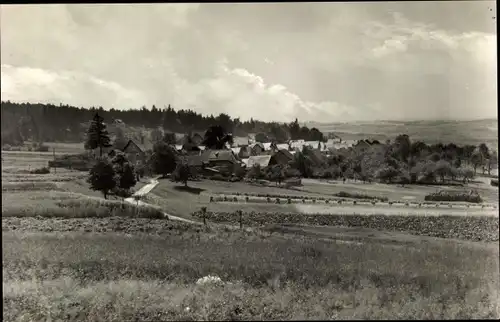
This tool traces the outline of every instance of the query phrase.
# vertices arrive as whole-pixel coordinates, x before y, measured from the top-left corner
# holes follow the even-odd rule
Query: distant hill
[[[442,142],[444,144],[453,142],[460,145],[469,144],[477,145],[481,143],[485,143],[492,148],[498,149],[498,122],[495,118],[485,120],[461,121],[413,121],[409,122],[393,121],[369,122],[337,123],[325,124],[314,123],[307,126],[316,126],[321,132],[332,132],[340,136],[345,139],[362,139],[367,138],[381,140],[393,139],[398,135],[403,133],[409,135],[412,140],[420,140],[430,144]]]

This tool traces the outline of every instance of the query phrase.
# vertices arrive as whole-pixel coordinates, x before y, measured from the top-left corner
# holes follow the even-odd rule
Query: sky
[[[174,109],[191,109],[203,114],[226,113],[241,120],[288,121],[297,118],[302,121],[337,122],[384,120],[416,120],[497,118],[496,1],[440,2],[235,3],[173,4],[75,4],[1,5],[1,100],[60,103],[85,107],[98,106],[105,108],[125,109],[156,106],[162,108],[170,104]]]

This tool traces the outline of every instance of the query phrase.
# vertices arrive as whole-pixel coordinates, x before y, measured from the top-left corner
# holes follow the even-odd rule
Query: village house
[[[287,165],[290,163],[289,162],[293,161],[294,157],[292,153],[286,149],[282,149],[273,153],[272,158],[274,159],[274,163],[283,165]]]
[[[277,164],[285,166],[289,164],[293,159],[293,155],[287,150],[282,149],[273,153],[274,154],[265,155],[251,156],[247,159],[244,159],[243,161],[247,167],[251,167],[255,165],[255,164],[259,164],[261,168],[263,168]]]
[[[198,174],[202,172],[204,168],[208,165],[208,161],[206,159],[203,155],[190,155],[183,158],[183,159],[188,165],[190,169],[194,169],[194,172]]]
[[[371,146],[369,143],[364,140],[360,140],[353,146],[356,150],[361,151],[363,151],[367,149]]]
[[[269,166],[274,164],[274,160],[273,160],[271,155],[260,155],[256,156],[250,156],[246,162],[245,163],[248,168],[254,167],[253,166],[258,164],[261,168],[265,168]]]
[[[264,145],[261,143],[257,142],[250,145],[251,151],[251,155],[254,156],[262,155],[265,151]]]
[[[272,142],[264,142],[266,143],[262,143],[265,152],[270,152],[272,150],[273,144]]]
[[[132,140],[129,140],[125,146],[120,150],[115,149],[110,151],[109,150],[108,156],[109,154],[112,158],[119,151],[123,152],[126,156],[129,161],[133,164],[145,163],[147,158],[146,151],[144,151],[144,147],[141,148],[137,143]]]
[[[206,163],[208,167],[213,168],[225,174],[229,175],[237,171],[240,166],[240,162],[239,161],[232,150],[207,150],[202,153],[203,158]]]

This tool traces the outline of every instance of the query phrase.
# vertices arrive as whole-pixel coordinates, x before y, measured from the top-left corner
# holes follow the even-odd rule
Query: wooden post
[[[55,158],[56,160],[55,153],[55,147],[53,147],[53,159],[55,164]],[[55,169],[57,169],[55,165],[54,168],[54,172],[55,174],[57,170]]]
[[[206,207],[202,207],[201,209],[202,213],[203,223],[206,227],[207,224],[206,223],[206,212],[207,208]]]

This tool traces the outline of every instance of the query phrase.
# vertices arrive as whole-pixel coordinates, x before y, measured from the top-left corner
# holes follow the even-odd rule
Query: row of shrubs
[[[320,198],[316,199],[312,198],[302,198],[298,197],[292,198],[268,197],[265,199],[254,199],[257,198],[264,198],[266,197],[251,196],[254,198],[250,199],[250,196],[245,196],[244,202],[263,202],[280,204],[281,203],[285,203],[290,204],[299,202],[306,203],[306,201],[311,201],[315,203],[319,200],[324,202],[325,204],[334,203],[341,204],[345,202],[352,202],[352,204],[356,205],[358,201],[354,200],[355,201],[344,199],[330,199]],[[402,205],[407,206],[414,205],[420,207],[424,205],[432,205],[436,207],[448,205],[451,209],[452,204],[447,204],[432,202],[418,202],[420,203],[412,202],[401,202],[385,201],[371,200],[370,203],[375,206],[379,202],[387,202],[388,206],[397,205]],[[210,202],[237,202],[244,201],[239,199],[235,196],[210,196]],[[494,205],[493,207],[495,210],[496,208]],[[485,204],[481,207],[484,208]]]
[[[324,197],[303,196],[291,195],[265,194],[257,193],[241,193],[237,192],[233,194],[240,197],[240,195],[247,196],[259,197],[272,198],[282,198],[291,199],[320,200],[324,201],[328,200],[332,201],[334,200]],[[353,193],[349,193],[342,191],[334,195],[343,198],[365,199],[374,200],[378,200],[384,202],[388,201],[388,197],[379,197],[360,194]]]
[[[480,203],[482,202],[482,198],[478,194],[460,193],[439,192],[437,193],[433,193],[425,196],[425,200],[428,201],[439,201],[460,202]]]
[[[490,242],[499,240],[499,218],[495,217],[447,216],[418,216],[396,215],[336,215],[314,214],[248,212],[242,214],[241,219],[243,225],[258,225],[262,226],[270,224],[300,224],[326,226],[358,227],[382,230],[407,232],[412,234],[444,238],[453,238],[476,241],[486,241]],[[192,216],[200,218],[204,217],[209,221],[236,224],[240,223],[240,213],[218,212],[208,212],[196,211]]]

